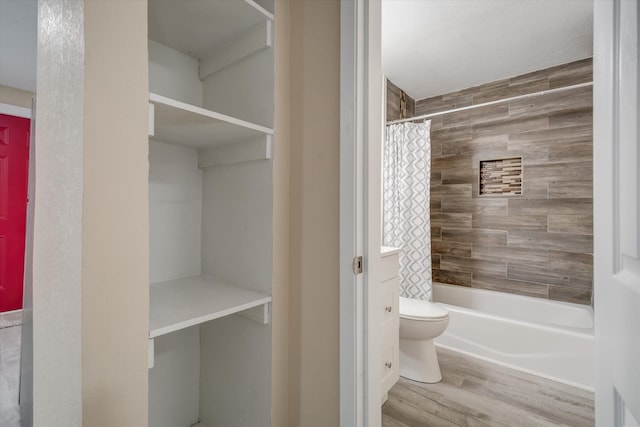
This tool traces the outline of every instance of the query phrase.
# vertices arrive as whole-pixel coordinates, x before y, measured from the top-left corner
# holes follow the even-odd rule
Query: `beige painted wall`
[[[289,417],[289,344],[290,304],[289,292],[290,288],[289,271],[290,243],[289,239],[290,205],[289,179],[290,175],[290,113],[289,109],[290,93],[289,81],[290,77],[290,54],[289,33],[290,9],[288,1],[275,1],[275,88],[274,141],[273,186],[273,222],[272,333],[272,381],[271,385],[272,403],[272,426],[287,426]]]
[[[339,426],[339,150],[340,4],[338,0],[323,1],[305,0],[290,2],[289,38],[290,44],[290,139],[291,143],[290,230],[290,297],[289,426]]]
[[[140,0],[128,2],[84,1],[85,17],[84,184],[82,236],[82,358],[83,425],[95,427],[105,426],[138,427],[147,425],[148,396],[147,346],[149,313],[148,260],[148,128],[147,1]]]
[[[138,427],[147,425],[147,348],[149,308],[148,279],[148,96],[146,0],[119,2],[51,0],[39,3],[35,178],[33,261],[33,424],[37,427],[108,426]],[[5,94],[19,100],[25,94],[2,90]],[[31,401],[28,395],[24,405],[30,406]]]
[[[31,108],[31,101],[33,93],[19,89],[14,88],[8,86],[0,85],[0,103],[8,104],[26,108]]]

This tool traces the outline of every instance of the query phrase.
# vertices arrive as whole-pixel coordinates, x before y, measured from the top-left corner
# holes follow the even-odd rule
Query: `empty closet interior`
[[[208,0],[176,1],[148,0],[150,94],[149,127],[150,286],[149,425],[154,427],[199,426],[266,426],[270,424],[271,354],[270,312],[272,267],[272,196],[274,75],[273,34],[273,4],[248,0]]]

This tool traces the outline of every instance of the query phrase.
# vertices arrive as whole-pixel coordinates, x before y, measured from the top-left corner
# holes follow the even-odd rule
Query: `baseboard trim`
[[[0,313],[0,329],[16,326],[22,325],[22,310],[14,310],[11,311]]]

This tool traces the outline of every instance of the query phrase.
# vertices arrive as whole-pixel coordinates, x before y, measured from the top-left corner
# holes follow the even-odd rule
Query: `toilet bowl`
[[[449,313],[442,305],[432,302],[400,297],[399,307],[400,363],[400,375],[411,380],[428,383],[436,383],[441,381],[442,377],[438,362],[433,340],[444,332],[449,322]]]

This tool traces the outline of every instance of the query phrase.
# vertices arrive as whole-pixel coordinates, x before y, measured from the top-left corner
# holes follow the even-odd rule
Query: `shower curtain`
[[[405,297],[424,300],[431,300],[432,275],[431,262],[430,209],[430,161],[431,157],[430,134],[430,120],[423,123],[406,122],[387,126],[383,154],[383,245],[401,248],[400,261],[400,283],[401,295]]]

